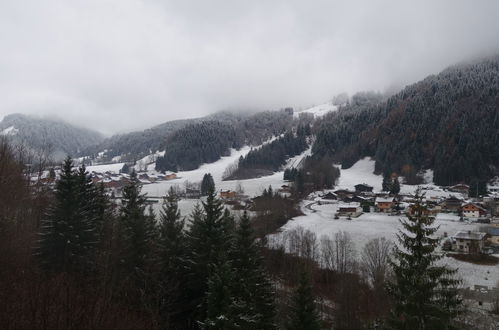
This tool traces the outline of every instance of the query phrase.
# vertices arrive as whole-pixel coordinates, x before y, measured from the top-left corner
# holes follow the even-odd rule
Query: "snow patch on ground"
[[[374,175],[375,161],[367,157],[356,162],[353,166],[348,169],[340,170],[340,177],[337,183],[337,187],[341,189],[345,189],[354,190],[354,186],[361,183],[364,183],[374,187],[374,191],[381,191],[382,187],[382,175]],[[336,166],[339,168],[341,166]]]
[[[302,162],[306,157],[311,156],[312,152],[312,146],[309,147],[309,148],[302,153],[298,155],[288,159],[284,167],[285,169],[290,168],[298,168],[300,167]]]
[[[158,151],[156,152],[148,155],[137,161],[135,166],[134,167],[136,171],[153,171],[155,168],[155,163],[158,157],[164,156],[165,152],[165,151],[160,152]]]
[[[333,111],[337,111],[338,107],[337,106],[332,104],[333,103],[325,103],[323,104],[317,105],[301,111],[297,111],[293,113],[294,117],[298,118],[301,113],[306,113],[311,114],[316,118],[322,117],[326,114]]]
[[[357,184],[364,183],[374,187],[374,191],[378,192],[382,190],[382,175],[378,175],[374,174],[375,165],[375,161],[368,157],[366,157],[356,162],[351,168],[340,170],[340,176],[337,183],[337,188],[342,189],[355,190],[355,185]],[[414,185],[400,184],[401,187],[400,194],[414,194],[417,188],[422,188],[421,192],[425,194],[426,199],[439,198],[446,198],[452,196],[464,199],[465,197],[458,193],[446,191],[441,188],[434,185],[433,182],[433,170],[426,170],[424,175],[425,183],[420,185]],[[334,165],[339,168],[340,168],[340,165]]]
[[[5,129],[0,132],[0,135],[15,135],[20,131],[13,126],[11,126]]]

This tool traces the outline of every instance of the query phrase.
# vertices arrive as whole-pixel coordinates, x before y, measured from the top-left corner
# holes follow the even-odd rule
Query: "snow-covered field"
[[[89,173],[94,172],[103,173],[108,172],[116,174],[119,174],[124,165],[124,163],[112,163],[114,164],[98,165],[94,165],[86,167],[86,168]]]
[[[114,164],[98,165],[94,165],[86,167],[86,168],[89,173],[94,172],[103,173],[108,172],[116,174],[119,174],[124,165],[124,163],[112,163]]]
[[[336,232],[343,231],[349,233],[355,244],[358,254],[368,241],[375,238],[383,237],[396,243],[396,235],[401,226],[399,220],[402,216],[395,216],[379,213],[364,213],[360,217],[349,220],[345,218],[333,219],[339,204],[325,204],[319,205],[312,201],[304,200],[302,206],[303,216],[299,216],[291,220],[281,228],[281,232],[270,237],[271,241],[278,242],[284,238],[288,232],[298,227],[302,227],[314,233],[319,240],[322,235],[333,237]],[[493,266],[482,266],[458,261],[452,258],[445,257],[441,261],[458,270],[458,275],[463,278],[465,286],[480,285],[495,286],[499,280],[499,265]],[[441,238],[446,232],[450,237],[460,230],[478,230],[478,225],[473,223],[460,222],[458,216],[450,214],[439,214],[436,218],[435,225],[440,226],[436,234]]]
[[[184,182],[188,181],[193,183],[201,181],[205,173],[211,173],[215,182],[216,190],[227,189],[234,190],[239,182],[243,187],[246,195],[253,197],[260,194],[266,188],[271,184],[274,188],[279,187],[285,183],[283,179],[283,172],[277,172],[272,175],[259,178],[238,181],[234,180],[226,181],[221,181],[226,168],[238,160],[240,156],[244,156],[250,151],[251,147],[244,147],[239,150],[232,149],[230,156],[223,157],[216,162],[202,165],[198,169],[190,171],[181,171],[177,173],[177,179],[173,180],[159,182],[142,186],[142,192],[154,197],[160,197],[165,195],[171,187],[176,185],[183,186]],[[196,200],[184,199],[179,203],[179,207],[183,215],[189,214],[192,210],[193,206],[199,202]],[[156,204],[155,209],[159,208],[161,204]],[[297,157],[294,161],[298,161]]]
[[[374,191],[381,191],[382,187],[382,175],[374,175],[375,161],[367,157],[360,160],[348,169],[341,170],[341,174],[337,184],[337,188],[355,190],[354,186],[360,183],[364,183],[374,187]],[[433,176],[431,171],[427,171],[425,176],[426,183],[421,185],[408,185],[401,183],[401,188],[400,193],[405,194],[413,194],[418,187],[422,188],[422,191],[427,199],[434,197],[444,197],[455,196],[461,198],[460,194],[452,192],[448,192],[434,185],[432,181]]]
[[[337,203],[319,205],[314,198],[302,202],[301,207],[304,214],[291,220],[281,228],[281,232],[270,237],[277,242],[285,237],[286,233],[300,226],[314,233],[319,238],[323,235],[333,236],[337,231],[344,231],[350,234],[356,246],[356,251],[360,252],[363,247],[369,240],[380,237],[384,237],[394,242],[397,240],[396,235],[401,226],[399,220],[401,216],[395,216],[379,213],[364,213],[360,217],[349,220],[342,218],[335,220],[334,216],[338,207]],[[458,269],[458,274],[463,280],[465,286],[479,285],[496,286],[499,280],[499,265],[493,266],[480,266],[445,257],[440,261]],[[374,170],[374,161],[368,158],[364,158],[348,169],[342,171],[339,179],[337,188],[353,190],[356,184],[365,183],[374,187],[374,191],[381,191],[382,176],[373,174]],[[441,238],[445,233],[450,237],[460,230],[479,230],[479,224],[463,222],[459,222],[459,216],[453,214],[441,213],[436,216],[435,225],[440,226],[436,234]],[[445,197],[458,194],[444,191],[431,183],[432,175],[429,171],[428,182],[420,186],[427,198],[436,197]],[[401,193],[414,193],[416,186],[401,184]]]

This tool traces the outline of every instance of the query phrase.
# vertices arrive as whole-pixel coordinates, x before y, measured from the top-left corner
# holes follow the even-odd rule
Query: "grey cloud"
[[[108,133],[144,128],[167,120],[198,116],[226,108],[276,108],[289,105],[298,107],[325,101],[338,93],[370,89],[381,90],[396,85],[411,83],[456,62],[499,51],[499,2],[490,0],[474,1],[251,1],[73,0],[17,0],[0,2],[0,116],[15,112],[42,114],[56,114],[60,117]]]

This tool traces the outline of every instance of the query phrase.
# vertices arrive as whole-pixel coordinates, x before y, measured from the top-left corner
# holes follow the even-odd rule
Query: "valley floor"
[[[294,228],[301,226],[313,232],[319,238],[323,235],[333,235],[340,230],[350,233],[358,252],[362,249],[365,243],[371,239],[379,237],[384,237],[392,241],[396,241],[396,233],[400,228],[399,217],[380,213],[364,213],[360,217],[349,220],[342,218],[335,220],[334,215],[337,210],[338,204],[319,205],[316,200],[317,194],[312,194],[309,199],[302,202],[301,207],[304,214],[289,221],[273,239],[278,239]],[[275,189],[286,183],[283,179],[283,172],[277,172],[271,175],[258,178],[238,181],[222,181],[225,169],[250,151],[250,147],[245,147],[239,150],[232,150],[230,156],[223,157],[218,161],[210,164],[206,164],[193,171],[182,171],[177,173],[177,179],[144,185],[142,191],[152,197],[160,197],[165,195],[170,187],[177,185],[183,187],[185,181],[194,182],[201,181],[205,173],[211,173],[214,179],[217,190],[234,190],[239,183],[243,186],[246,195],[253,197],[261,194],[264,189],[271,185]],[[443,262],[458,269],[458,274],[463,278],[465,287],[476,285],[496,286],[499,280],[499,266],[482,266],[459,261],[444,256]],[[336,188],[351,189],[358,183],[365,183],[373,186],[375,191],[381,191],[382,177],[374,174],[374,161],[366,158],[359,161],[349,169],[341,170],[341,175]],[[478,230],[480,225],[473,223],[460,222],[457,215],[441,213],[437,216],[436,223],[439,227],[437,234],[441,236],[445,233],[450,236],[461,230]],[[431,183],[431,171],[428,176],[429,182],[421,186],[426,198],[439,197],[445,197],[458,194],[444,191]],[[182,215],[188,215],[199,200],[195,199],[182,199],[179,204]],[[302,158],[309,154],[309,149],[302,154],[289,160],[288,166],[299,164]],[[413,193],[417,187],[401,184],[401,193]],[[154,205],[155,210],[159,211],[161,204],[161,200]]]
[[[318,204],[312,200],[304,200],[301,208],[304,215],[294,218],[281,228],[281,232],[270,237],[275,244],[283,242],[287,234],[297,227],[301,227],[314,233],[319,240],[323,234],[332,238],[336,232],[342,231],[346,232],[352,237],[358,255],[368,240],[383,237],[393,242],[397,240],[396,234],[401,227],[399,220],[402,216],[395,216],[379,213],[365,213],[358,217],[351,220],[342,217],[334,219],[339,204]],[[485,266],[458,261],[452,258],[444,257],[441,262],[458,269],[458,274],[463,280],[463,286],[468,287],[475,285],[482,285],[495,288],[499,281],[499,265]],[[441,213],[436,218],[435,225],[439,226],[437,234],[440,238],[446,233],[450,236],[460,230],[478,230],[478,225],[473,223],[461,222],[457,215]]]

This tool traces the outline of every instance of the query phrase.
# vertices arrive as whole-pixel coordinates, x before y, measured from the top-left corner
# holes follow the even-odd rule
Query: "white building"
[[[485,241],[486,233],[482,232],[462,231],[459,231],[452,237],[454,241],[453,244],[453,250],[458,252],[469,253],[480,253],[484,246]]]

